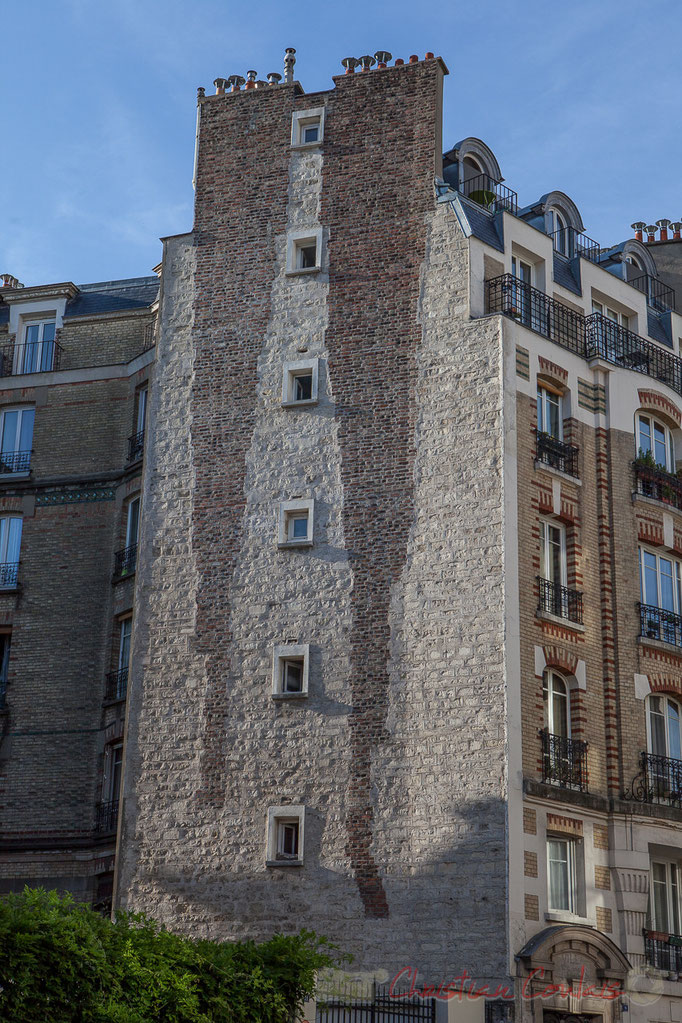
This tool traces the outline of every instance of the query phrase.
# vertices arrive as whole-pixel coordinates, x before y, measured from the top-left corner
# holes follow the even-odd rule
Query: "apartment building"
[[[287,51],[285,76],[218,78],[212,97],[199,90],[195,220],[192,232],[164,240],[157,363],[150,389],[151,432],[143,466],[145,513],[141,526],[116,902],[194,934],[236,939],[312,927],[353,952],[360,973],[447,986],[471,977],[491,998],[427,1000],[429,1018],[549,1020],[678,1020],[682,1011],[682,947],[679,887],[682,816],[682,487],[675,472],[682,453],[682,318],[675,311],[675,276],[682,266],[679,222],[666,222],[610,248],[592,240],[571,197],[554,189],[524,207],[487,144],[471,136],[442,153],[441,117],[444,64],[440,58],[349,57],[330,91],[307,94],[293,76],[293,51]]]
[[[0,892],[19,890],[26,884],[71,891],[77,899],[105,907],[111,903],[141,489],[147,389],[154,359],[157,277],[76,286],[71,282],[25,287],[8,273],[0,278],[0,722]]]

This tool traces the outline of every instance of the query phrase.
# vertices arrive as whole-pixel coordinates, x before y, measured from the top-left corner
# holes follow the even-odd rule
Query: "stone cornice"
[[[79,294],[79,288],[70,281],[56,284],[27,287],[20,289],[0,289],[0,296],[6,304],[18,304],[42,299],[55,298],[72,298]]]

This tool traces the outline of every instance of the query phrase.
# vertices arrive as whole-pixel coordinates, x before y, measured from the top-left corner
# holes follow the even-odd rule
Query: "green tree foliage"
[[[313,990],[315,973],[339,961],[338,949],[309,931],[292,936],[277,935],[265,943],[196,941],[169,932],[141,914],[118,913],[114,923],[66,896],[27,887],[22,894],[10,895],[0,900],[0,1020],[16,1023],[290,1023]]]

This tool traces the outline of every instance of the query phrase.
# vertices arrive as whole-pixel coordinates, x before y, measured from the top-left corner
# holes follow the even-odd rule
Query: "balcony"
[[[0,376],[8,376],[52,371],[59,369],[63,352],[61,346],[55,341],[25,344],[12,344],[0,346]]]
[[[136,569],[137,549],[137,544],[133,544],[115,553],[114,562],[114,578],[117,580],[134,574]]]
[[[666,972],[676,974],[682,974],[682,935],[664,934],[660,932],[643,930],[646,964]]]
[[[658,312],[665,312],[669,310],[675,311],[675,294],[673,290],[654,277],[648,274],[644,274],[628,280],[628,283],[646,295],[648,305]]]
[[[549,733],[546,729],[540,731],[542,747],[542,778],[545,783],[578,790],[582,792],[587,791],[587,742]]]
[[[467,197],[472,201],[491,212],[506,211],[516,216],[518,209],[518,197],[516,192],[486,174],[478,174],[461,183],[458,188],[459,192]]]
[[[583,625],[583,597],[582,593],[557,584],[539,576],[537,577],[539,592],[538,612],[550,614]]]
[[[682,511],[682,481],[676,476],[659,467],[637,459],[634,464],[636,483],[636,492],[641,495],[672,506]]]
[[[584,234],[569,226],[558,230],[552,233],[554,250],[568,258],[582,257],[595,263],[599,263],[599,256],[601,249],[599,243]]]
[[[30,469],[31,456],[32,452],[30,449],[25,451],[5,452],[0,452],[0,475],[5,475],[19,473],[28,473]]]
[[[625,794],[625,798],[647,803],[679,807],[682,803],[682,761],[661,755],[642,752],[640,756],[640,771],[633,781],[631,791]]]
[[[102,801],[96,805],[95,831],[99,832],[111,832],[116,830],[118,817],[119,805],[119,800]]]
[[[560,441],[547,433],[539,431],[537,432],[536,460],[575,478],[579,477],[577,461],[578,453],[577,447]]]
[[[125,701],[127,693],[128,671],[130,670],[126,667],[114,672],[107,673],[106,680],[105,701]]]
[[[140,460],[143,456],[145,431],[143,430],[129,437],[128,443],[128,454],[127,461],[130,463]]]
[[[682,646],[682,617],[674,612],[656,606],[639,603],[638,605],[640,616],[640,637],[648,639],[652,639],[678,646]]]
[[[509,274],[486,281],[487,297],[486,309],[490,313],[498,312],[513,319],[535,332],[587,359],[599,358],[609,363],[645,374],[665,383],[682,396],[682,359],[631,332],[601,314],[596,313],[586,317],[566,307]]]
[[[15,589],[17,585],[19,562],[11,562],[9,563],[0,563],[0,590],[8,590]]]

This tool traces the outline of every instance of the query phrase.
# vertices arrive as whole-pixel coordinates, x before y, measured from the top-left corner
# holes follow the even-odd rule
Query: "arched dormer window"
[[[634,269],[643,272],[643,268],[640,263],[637,257],[631,253],[625,255],[625,261],[632,265]]]
[[[677,700],[664,694],[656,695],[650,694],[646,701],[647,723],[647,742],[649,751],[652,755],[673,759],[678,761],[682,760],[682,707]]]
[[[480,163],[470,155],[466,155],[462,161],[462,179],[465,183],[475,177],[476,177],[485,173]]]
[[[549,223],[549,229],[553,239],[554,249],[564,255],[569,256],[568,224],[565,216],[555,208],[548,211]]]

